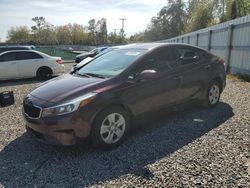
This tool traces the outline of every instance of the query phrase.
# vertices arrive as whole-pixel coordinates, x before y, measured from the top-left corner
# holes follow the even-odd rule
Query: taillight
[[[225,63],[224,59],[220,58],[218,62],[220,64],[225,65]]]
[[[62,60],[61,59],[57,59],[56,62],[58,64],[62,64]]]

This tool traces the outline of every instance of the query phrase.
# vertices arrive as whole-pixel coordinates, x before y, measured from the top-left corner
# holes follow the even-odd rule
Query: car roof
[[[6,51],[2,53],[13,52],[38,52],[39,54],[39,51],[33,50],[9,50],[11,51]]]
[[[33,50],[11,50],[9,51],[5,51],[1,53],[0,54],[1,55],[11,52],[34,52],[39,54],[43,56],[45,56],[43,55],[50,56],[46,54],[39,51]]]
[[[167,46],[182,46],[191,47],[199,49],[204,50],[204,49],[198,47],[183,43],[175,43],[159,42],[154,42],[150,43],[140,43],[124,45],[125,46],[120,46],[116,49],[141,49],[150,50],[154,49],[158,47]],[[114,47],[116,47],[115,45]]]
[[[10,45],[6,46],[0,46],[0,48],[24,48],[31,49],[33,47],[29,46],[11,46],[13,45],[9,46]]]
[[[169,43],[163,43],[154,42],[150,43],[138,43],[125,45],[120,47],[120,49],[141,49],[150,50],[158,47],[163,46],[169,45]]]

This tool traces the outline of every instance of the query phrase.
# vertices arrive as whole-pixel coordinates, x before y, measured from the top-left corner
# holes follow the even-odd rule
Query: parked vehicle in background
[[[122,46],[113,46],[115,47],[110,47],[105,49],[105,50],[102,51],[94,57],[88,57],[84,59],[80,62],[78,64],[74,65],[72,70],[75,70],[83,66],[88,63],[94,59],[99,57],[113,50],[120,48]]]
[[[0,54],[0,80],[17,79],[22,78],[37,77],[40,79],[48,79],[52,77],[52,75],[58,74],[64,72],[64,65],[61,65],[62,61],[60,57],[53,57],[38,51],[32,50],[15,50],[11,51],[7,51]]]
[[[0,46],[0,53],[7,51],[18,50],[34,50],[35,48],[35,46],[31,45],[33,46]]]
[[[78,63],[82,61],[84,59],[88,57],[94,57],[98,54],[104,50],[108,48],[109,47],[99,47],[97,48],[96,48],[92,50],[89,52],[83,53],[79,55],[76,56],[75,62]]]
[[[83,60],[79,63],[75,65],[74,65],[72,70],[75,70],[79,68],[88,63],[94,59],[99,57],[109,52],[117,49],[121,49],[121,48],[135,45],[137,44],[129,44],[127,45],[122,45],[109,47],[99,53],[94,57],[88,57]]]
[[[26,120],[27,131],[32,134],[40,141],[65,145],[71,145],[77,143],[78,139],[86,138],[90,136],[94,145],[105,149],[115,147],[122,143],[129,132],[132,120],[141,115],[156,110],[168,107],[175,107],[180,104],[195,100],[201,101],[202,104],[207,107],[214,107],[219,101],[220,95],[226,84],[226,76],[224,66],[224,60],[202,49],[188,45],[159,43],[145,43],[126,47],[109,52],[93,60],[84,66],[70,73],[48,82],[37,88],[25,97],[23,104],[23,115]]]
[[[71,70],[72,71],[73,71],[83,66],[88,63],[94,59],[96,58],[93,57],[88,57],[84,59],[79,63],[74,65],[73,66]]]

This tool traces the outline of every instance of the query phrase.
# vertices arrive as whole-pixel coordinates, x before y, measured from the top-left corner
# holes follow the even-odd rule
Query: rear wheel
[[[123,109],[119,107],[112,107],[105,110],[98,115],[95,122],[94,123],[92,129],[92,133],[91,135],[93,144],[97,147],[104,149],[110,149],[115,147],[121,144],[127,136],[129,128],[129,116],[127,112]]]
[[[53,73],[52,74],[52,70],[49,68],[40,68],[37,72],[37,78],[42,80],[46,80],[51,78]]]
[[[206,92],[206,95],[204,101],[204,106],[209,107],[213,107],[217,105],[220,99],[220,92],[221,94],[220,84],[216,81],[212,81],[208,88]]]

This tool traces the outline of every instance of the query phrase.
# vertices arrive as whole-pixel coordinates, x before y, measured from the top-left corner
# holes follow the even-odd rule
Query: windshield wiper
[[[92,77],[105,78],[105,76],[99,74],[91,73],[84,73],[84,75],[91,76]]]
[[[85,73],[81,74],[77,72],[73,73],[78,76],[81,76],[89,78],[92,77],[90,75],[86,74]]]
[[[91,77],[105,78],[105,76],[99,74],[91,73],[80,73],[77,71],[73,74],[79,75],[77,76],[82,76],[90,78]]]

